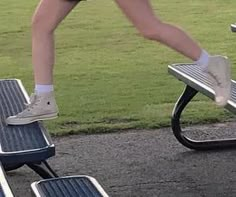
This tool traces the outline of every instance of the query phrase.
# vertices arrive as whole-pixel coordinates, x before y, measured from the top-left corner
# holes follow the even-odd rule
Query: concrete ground
[[[132,131],[117,133],[97,135],[80,135],[57,138],[53,138],[56,148],[56,157],[49,159],[49,163],[58,174],[62,176],[67,175],[81,175],[85,174],[95,177],[107,193],[112,197],[236,197],[236,156],[236,148],[233,150],[198,152],[187,149],[177,142],[170,128],[150,131],[146,130]],[[16,196],[17,197],[31,197],[30,184],[34,181],[40,180],[40,177],[27,167],[23,167],[14,171],[8,173],[9,182]],[[234,131],[236,128],[236,123],[230,123],[198,126],[185,128],[186,134],[196,137],[206,138],[223,137],[221,136],[236,137]]]

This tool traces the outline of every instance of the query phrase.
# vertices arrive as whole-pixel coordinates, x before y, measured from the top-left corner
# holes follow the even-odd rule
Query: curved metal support
[[[46,161],[41,161],[43,162],[38,164],[32,163],[27,164],[29,168],[30,168],[34,171],[40,176],[45,179],[57,177],[59,177],[52,169],[50,166]]]
[[[196,141],[189,138],[183,135],[180,124],[180,120],[181,114],[184,109],[191,100],[198,92],[198,91],[187,85],[185,89],[180,97],[176,103],[172,113],[172,122],[171,120],[172,128],[173,132],[178,141],[185,146],[191,149],[200,150],[207,150],[218,149],[231,148],[236,147],[236,139],[232,139],[214,140]]]

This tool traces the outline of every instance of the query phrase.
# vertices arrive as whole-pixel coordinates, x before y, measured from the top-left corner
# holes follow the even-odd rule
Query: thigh
[[[77,4],[80,1],[72,0],[41,0],[36,9],[33,17],[33,21],[37,23],[37,21],[43,22],[44,23],[52,28],[55,28],[70,12]]]
[[[159,20],[155,15],[152,8],[149,0],[115,0],[118,5],[130,21],[139,29],[143,29],[151,25],[157,24],[155,23],[159,21]]]

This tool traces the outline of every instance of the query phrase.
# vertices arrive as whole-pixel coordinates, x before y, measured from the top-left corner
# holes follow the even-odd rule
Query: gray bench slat
[[[32,190],[36,197],[79,197],[108,197],[108,196],[97,181],[92,177],[88,176],[66,176],[68,177],[64,177],[48,179],[32,183],[31,186]]]
[[[173,64],[168,66],[168,72],[174,76],[178,79],[182,81],[189,86],[190,86],[198,91],[211,98],[212,99],[214,99],[214,91],[213,91],[211,82],[208,79],[206,75],[200,70],[199,66],[192,64],[180,63],[182,64]],[[233,80],[231,80],[232,85],[231,96],[230,100],[229,100],[227,105],[224,107],[226,108],[233,113],[236,113],[236,82]]]
[[[0,162],[0,197],[14,197],[13,192],[12,192],[10,187],[6,178],[5,172]]]
[[[26,125],[16,126],[11,126],[6,125],[5,120],[7,116],[13,115],[23,110],[25,107],[24,103],[28,103],[28,96],[20,80],[12,79],[5,80],[0,80],[0,160],[3,164],[14,163],[22,163],[40,161],[44,160],[50,157],[55,155],[55,149],[54,145],[51,141],[49,135],[41,123],[38,122]]]

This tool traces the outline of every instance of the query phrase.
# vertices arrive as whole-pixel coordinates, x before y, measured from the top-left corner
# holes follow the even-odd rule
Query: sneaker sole
[[[54,119],[58,117],[58,114],[56,113],[48,115],[44,115],[36,117],[25,118],[23,119],[11,121],[6,120],[7,125],[24,125],[39,121],[48,120]]]

